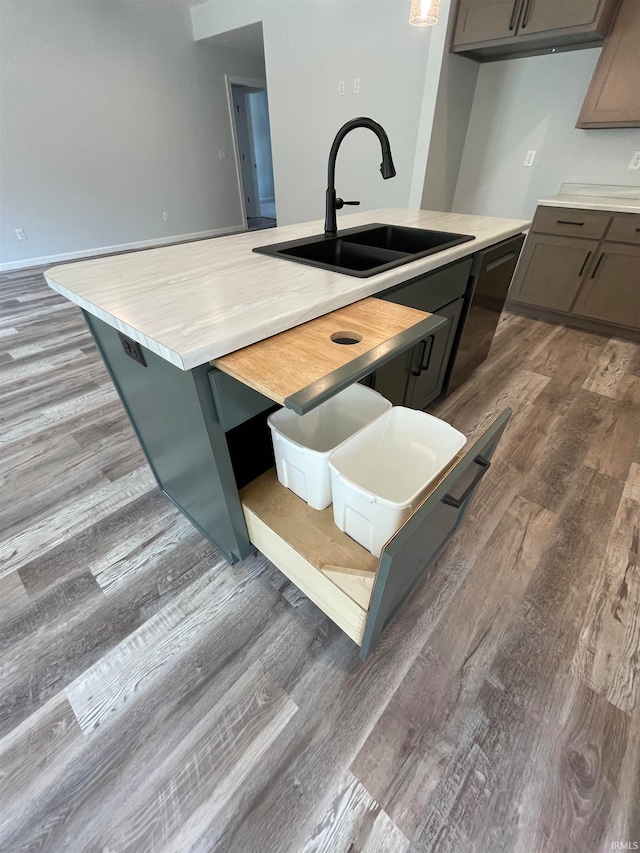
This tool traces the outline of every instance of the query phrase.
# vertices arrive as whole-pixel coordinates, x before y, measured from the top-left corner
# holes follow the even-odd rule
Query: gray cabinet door
[[[513,37],[516,33],[518,14],[523,0],[462,0],[459,4],[453,44],[456,46],[498,39]]]
[[[374,647],[385,628],[414,588],[431,573],[435,561],[460,524],[480,481],[489,468],[492,456],[499,442],[511,414],[510,409],[505,409],[470,447],[395,536],[384,548],[374,587],[360,653],[363,660]]]
[[[438,310],[437,316],[447,318],[447,325],[424,339],[410,351],[394,359],[376,371],[372,379],[372,387],[395,405],[402,405],[412,408],[422,410],[438,397],[442,388],[464,303],[464,299],[460,298]]]
[[[584,284],[574,305],[572,314],[630,327],[640,330],[640,246],[627,245],[603,242],[591,266]]]
[[[597,249],[598,243],[593,241],[530,233],[525,244],[512,287],[509,295],[512,300],[568,313],[581,285],[585,271]]]
[[[608,37],[591,80],[577,123],[579,128],[640,127],[640,48],[640,3],[636,0],[622,0],[612,31]]]
[[[543,33],[548,33],[559,30],[578,28],[596,28],[604,6],[607,5],[604,0],[525,0],[524,8],[520,23],[518,34]]]

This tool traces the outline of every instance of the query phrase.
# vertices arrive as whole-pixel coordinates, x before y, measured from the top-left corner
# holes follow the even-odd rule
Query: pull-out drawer
[[[480,437],[462,450],[438,480],[430,485],[421,504],[396,534],[386,543],[379,561],[333,524],[332,507],[320,512],[312,509],[278,482],[274,470],[270,470],[241,490],[240,495],[250,541],[361,647],[360,657],[364,659],[373,649],[386,626],[417,584],[431,572],[435,560],[460,524],[480,480],[490,467],[490,461],[511,414],[508,408],[485,429]]]
[[[356,381],[363,378],[398,355],[408,350],[446,326],[447,318],[370,297],[215,360],[212,365],[262,395],[300,414],[306,413]]]
[[[579,209],[565,208],[541,205],[537,209],[531,228],[532,232],[592,239],[599,239],[603,237],[611,218],[610,214],[606,212],[597,212]]]

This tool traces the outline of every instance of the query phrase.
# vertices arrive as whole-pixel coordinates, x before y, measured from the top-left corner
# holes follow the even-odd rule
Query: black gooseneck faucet
[[[360,201],[344,201],[336,196],[335,183],[335,167],[338,150],[343,139],[351,130],[361,127],[368,128],[376,134],[381,144],[383,158],[380,169],[383,178],[388,179],[394,177],[396,173],[392,158],[388,136],[382,126],[371,118],[359,117],[346,122],[340,129],[336,135],[330,150],[328,166],[328,187],[326,193],[325,226],[324,232],[325,236],[336,236],[337,230],[336,211],[346,205],[359,205]]]

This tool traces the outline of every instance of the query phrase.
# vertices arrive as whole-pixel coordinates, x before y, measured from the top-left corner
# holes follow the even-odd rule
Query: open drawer
[[[490,466],[490,461],[511,414],[506,408],[476,440],[462,450],[440,477],[432,484],[421,504],[400,529],[386,544],[379,561],[334,525],[332,507],[320,512],[313,509],[279,483],[272,468],[239,491],[250,541],[361,647],[360,656],[363,660],[374,647],[386,626],[417,584],[429,574],[437,557],[460,524],[478,484]]]
[[[211,365],[254,391],[256,412],[263,409],[265,397],[300,414],[304,414],[405,351],[425,340],[447,325],[447,318],[373,297],[369,297],[212,361]],[[218,407],[223,402],[216,397]]]

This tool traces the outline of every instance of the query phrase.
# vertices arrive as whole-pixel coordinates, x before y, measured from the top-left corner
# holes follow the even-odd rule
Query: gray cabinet
[[[464,305],[464,295],[468,286],[472,262],[470,257],[441,269],[418,277],[381,294],[382,299],[433,313],[447,320],[447,325],[423,340],[409,352],[399,356],[377,370],[371,379],[371,385],[395,405],[404,405],[411,408],[424,409],[440,395],[449,363]]]
[[[528,238],[520,260],[517,277],[511,290],[511,298],[532,305],[568,312],[577,294],[583,279],[583,274],[598,245],[597,241],[575,239],[532,233]]]
[[[634,339],[640,338],[640,214],[612,214],[608,212],[541,206],[536,213],[531,230],[527,238],[510,292],[508,307],[517,311],[537,310],[532,314],[550,320],[556,320],[607,334],[616,334]]]
[[[451,49],[481,61],[596,45],[602,43],[610,28],[616,11],[617,0],[506,0],[459,0]]]
[[[376,371],[371,382],[372,387],[396,405],[402,405],[417,409],[424,409],[440,395],[446,370],[465,301],[461,298],[438,309],[437,316],[446,318],[448,322],[446,326],[423,340],[409,352],[397,357]]]
[[[573,307],[573,314],[618,325],[640,329],[640,246],[624,245],[604,241],[595,255],[585,282]]]
[[[640,3],[636,0],[622,0],[613,28],[607,39],[590,83],[577,123],[578,128],[640,127]]]

